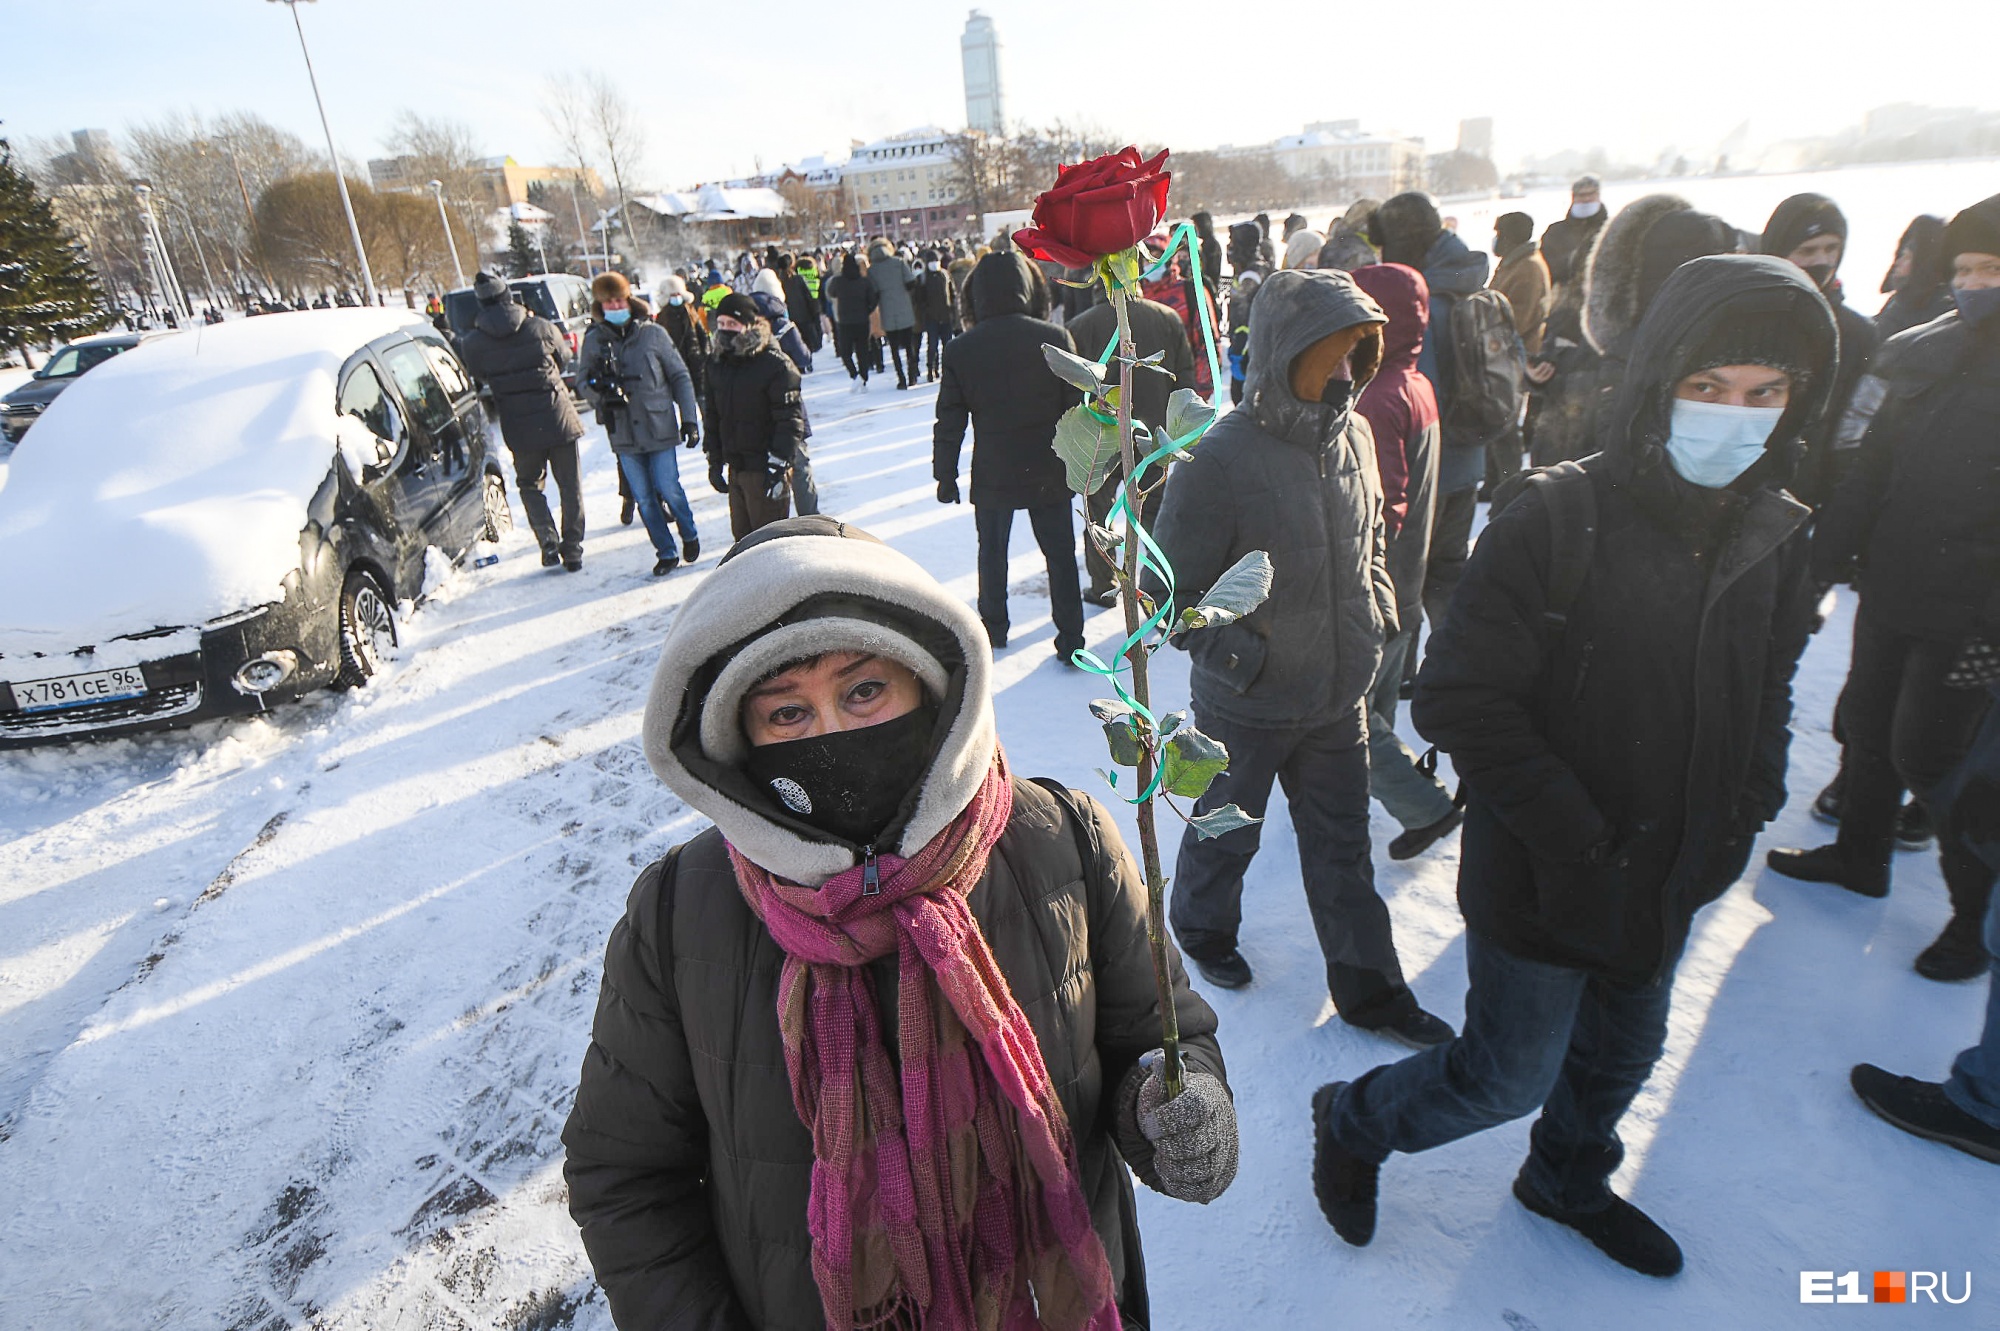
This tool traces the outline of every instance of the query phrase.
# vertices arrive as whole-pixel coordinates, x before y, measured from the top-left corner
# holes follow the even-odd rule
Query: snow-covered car
[[[18,443],[49,405],[88,371],[145,341],[164,334],[156,332],[119,332],[81,338],[60,348],[27,382],[0,397],[0,434],[10,443]]]
[[[0,725],[0,747],[185,724],[207,716],[254,712],[321,686],[365,683],[395,640],[395,603],[421,594],[429,549],[456,559],[508,521],[505,482],[489,456],[486,420],[470,378],[444,339],[415,313],[380,308],[299,312],[208,326],[152,342],[107,362],[55,402],[16,457],[0,501]]]

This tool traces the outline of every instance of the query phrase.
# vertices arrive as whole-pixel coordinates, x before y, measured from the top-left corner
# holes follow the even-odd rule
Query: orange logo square
[[[1876,1271],[1874,1275],[1874,1303],[1907,1303],[1907,1280],[1906,1273],[1901,1271]]]

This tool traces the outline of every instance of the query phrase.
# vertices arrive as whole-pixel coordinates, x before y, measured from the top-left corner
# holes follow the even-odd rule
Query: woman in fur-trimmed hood
[[[1188,1076],[1183,1095],[1164,1104],[1151,1052],[1161,1031],[1139,875],[1107,814],[1086,795],[1013,776],[996,737],[986,634],[973,611],[905,555],[829,518],[774,523],[740,542],[681,608],[663,648],[642,730],[648,761],[677,795],[716,823],[643,871],[609,945],[593,1038],[564,1137],[572,1211],[618,1326],[959,1331],[993,1327],[1110,1331],[1147,1322],[1146,1291],[1127,1161],[1150,1186],[1186,1200],[1209,1201],[1234,1177],[1237,1139],[1211,1011],[1171,966]]]

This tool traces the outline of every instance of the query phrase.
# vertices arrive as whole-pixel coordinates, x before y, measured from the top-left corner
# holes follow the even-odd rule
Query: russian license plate
[[[10,686],[17,707],[23,712],[40,712],[144,696],[147,690],[143,672],[138,666],[38,680],[13,682]]]

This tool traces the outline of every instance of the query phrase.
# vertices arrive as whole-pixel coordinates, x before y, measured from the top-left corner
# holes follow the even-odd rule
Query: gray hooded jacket
[[[1349,401],[1337,405],[1299,400],[1288,383],[1291,364],[1308,346],[1346,327],[1385,321],[1383,311],[1343,272],[1318,270],[1276,272],[1259,289],[1243,403],[1220,421],[1171,476],[1155,535],[1178,577],[1179,605],[1192,605],[1239,557],[1259,548],[1270,555],[1276,574],[1271,595],[1260,608],[1236,623],[1194,632],[1185,641],[1193,659],[1192,688],[1197,713],[1252,727],[1279,728],[1325,723],[1356,707],[1373,681],[1385,637],[1396,630],[1396,597],[1387,569],[1381,485],[1370,427],[1351,405],[1381,360],[1380,332],[1363,339],[1350,358],[1356,384]]]
[[[616,359],[630,408],[617,411],[608,428],[609,444],[615,453],[649,453],[679,447],[681,425],[700,421],[692,378],[666,330],[650,318],[643,304],[634,303],[634,318],[621,329],[606,322],[600,314],[588,327],[583,341],[579,381],[594,407],[601,405],[588,385],[590,371],[608,345]]]

